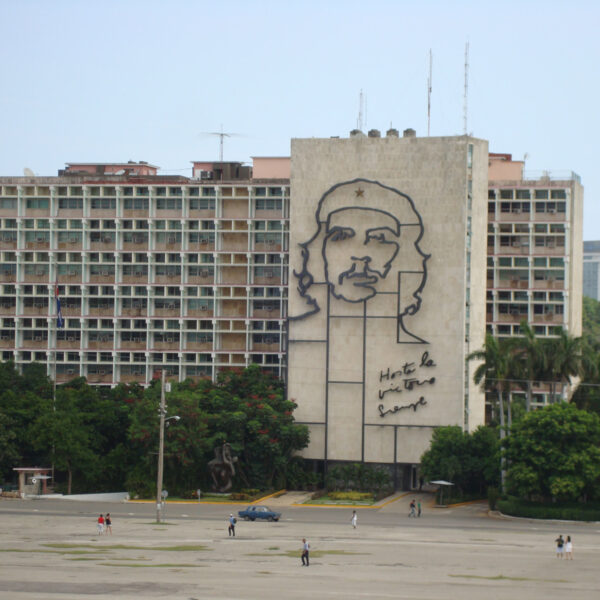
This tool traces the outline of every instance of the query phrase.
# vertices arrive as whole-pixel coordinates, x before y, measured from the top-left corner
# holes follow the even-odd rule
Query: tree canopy
[[[524,498],[547,500],[555,498],[562,500],[576,500],[584,497],[597,498],[600,491],[600,418],[596,415],[579,409],[574,405],[566,403],[557,403],[527,414],[512,427],[511,434],[503,442],[508,460],[507,485],[508,492]]]
[[[14,466],[54,466],[59,480],[64,473],[65,492],[106,491],[123,488],[151,495],[156,479],[159,418],[160,381],[156,381],[145,390],[136,385],[120,385],[113,389],[91,387],[82,377],[57,387],[55,398],[43,366],[32,363],[21,376],[11,363],[0,364],[0,477],[10,480]],[[165,485],[174,493],[185,493],[198,488],[207,490],[211,484],[206,464],[213,458],[215,448],[227,441],[237,457],[235,487],[266,488],[285,485],[288,465],[297,466],[291,457],[308,444],[308,428],[294,423],[295,403],[285,399],[282,382],[254,365],[246,369],[222,373],[216,383],[206,380],[173,383],[171,392],[166,397],[169,415],[178,415],[181,420],[168,422],[165,434]]]

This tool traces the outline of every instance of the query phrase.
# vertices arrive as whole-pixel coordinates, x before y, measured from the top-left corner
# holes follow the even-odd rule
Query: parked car
[[[270,521],[278,521],[282,513],[271,511],[268,507],[264,506],[256,505],[252,505],[246,509],[238,512],[238,516],[246,521],[249,520],[253,521],[257,519],[265,520]]]

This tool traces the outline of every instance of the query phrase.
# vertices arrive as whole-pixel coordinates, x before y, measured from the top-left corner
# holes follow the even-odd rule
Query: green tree
[[[600,476],[600,417],[578,409],[572,404],[558,403],[530,413],[513,426],[510,436],[503,441],[509,464],[507,475],[507,485],[509,492],[524,498],[548,500],[555,498],[562,500],[576,500],[582,497],[598,497]]]
[[[177,415],[182,418],[167,429],[165,439],[165,485],[180,491],[205,488],[211,484],[206,464],[213,458],[215,448],[227,442],[231,445],[233,454],[238,457],[235,483],[237,487],[268,488],[285,484],[287,468],[294,454],[308,444],[308,429],[295,423],[293,418],[294,402],[286,400],[281,381],[255,366],[251,366],[241,371],[228,371],[220,375],[216,384],[208,380],[187,381],[173,385],[172,391],[167,394],[168,415]],[[142,399],[134,406],[130,431],[131,439],[140,457],[132,478],[148,490],[156,473],[156,450],[158,446],[158,411],[160,386],[155,384],[146,390]]]
[[[421,468],[424,478],[428,480],[442,479],[452,482],[462,493],[483,495],[486,489],[491,486],[497,486],[500,478],[499,460],[500,446],[497,431],[489,427],[480,427],[471,434],[465,432],[458,426],[439,427],[434,431],[429,449],[421,456]]]
[[[51,399],[44,399],[40,405],[41,411],[38,417],[29,429],[29,435],[35,448],[43,450],[46,455],[54,464],[56,469],[67,472],[67,494],[72,493],[74,473],[85,474],[95,480],[98,476],[98,470],[94,468],[97,463],[97,454],[93,442],[93,425],[87,423],[84,415],[79,407],[79,391],[71,388],[58,388],[55,402]]]
[[[545,339],[541,349],[545,355],[546,375],[545,380],[551,382],[551,391],[550,402],[556,402],[556,386],[560,385],[563,391],[565,384],[571,384],[571,378],[580,376],[591,369],[586,363],[590,360],[584,351],[583,338],[570,335],[560,327],[556,332],[557,337]]]

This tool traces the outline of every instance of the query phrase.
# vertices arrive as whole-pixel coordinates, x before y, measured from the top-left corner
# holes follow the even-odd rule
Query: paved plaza
[[[241,507],[189,504],[167,506],[167,524],[154,524],[155,510],[153,504],[68,502],[64,500],[0,500],[0,532],[2,559],[0,566],[0,600],[134,599],[152,598],[195,599],[385,599],[456,600],[548,599],[590,600],[600,597],[600,578],[597,565],[600,554],[600,523],[536,522],[488,515],[484,503],[446,509],[433,509],[429,498],[424,499],[424,515],[419,519],[407,518],[409,495],[376,509],[359,509],[357,530],[350,525],[351,508],[305,508],[292,505],[295,496],[264,502],[283,513],[279,523],[238,522],[236,538],[227,537],[227,516]],[[574,561],[556,560],[553,540],[561,533],[574,538]],[[113,535],[96,535],[97,513],[108,511],[113,515]],[[299,550],[304,536],[311,545],[310,568],[302,567]]]

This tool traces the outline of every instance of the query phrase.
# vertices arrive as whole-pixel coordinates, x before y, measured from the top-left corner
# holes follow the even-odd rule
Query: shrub
[[[329,498],[333,500],[365,501],[373,500],[374,497],[372,493],[366,492],[362,492],[350,491],[348,492],[332,492],[328,494]]]
[[[507,499],[498,500],[497,507],[502,513],[519,517],[539,519],[571,520],[580,521],[596,521],[600,520],[600,505],[596,504],[564,503],[556,503],[550,504],[533,502],[510,497]]]
[[[496,510],[498,500],[499,500],[500,496],[498,488],[490,486],[488,489],[488,502],[490,510]]]

